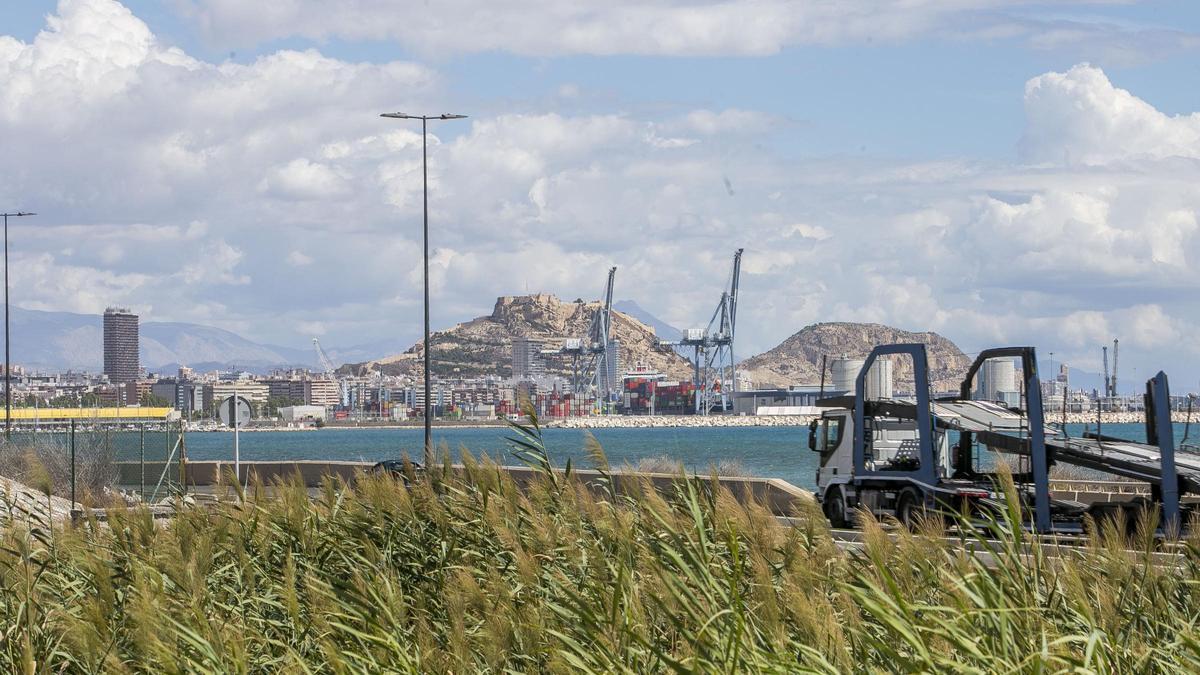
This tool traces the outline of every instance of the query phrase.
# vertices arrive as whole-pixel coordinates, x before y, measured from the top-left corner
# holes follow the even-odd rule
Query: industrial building
[[[294,406],[288,406],[279,408],[279,412],[283,421],[288,422],[299,422],[307,420],[316,421],[325,421],[326,417],[326,410],[323,406],[309,405],[298,405]]]
[[[739,391],[733,394],[733,410],[735,414],[754,415],[804,415],[817,414],[817,401],[823,397],[829,395],[828,391],[822,392],[819,385],[803,385],[784,388]]]
[[[136,381],[139,376],[139,317],[126,308],[110,307],[105,310],[103,317],[103,373],[108,376],[110,382],[121,383]]]

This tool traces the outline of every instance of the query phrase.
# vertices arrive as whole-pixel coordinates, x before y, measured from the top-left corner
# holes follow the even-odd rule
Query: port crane
[[[1104,372],[1103,377],[1103,392],[1100,400],[1108,404],[1109,409],[1112,409],[1117,393],[1117,366],[1119,339],[1113,339],[1113,356],[1112,371],[1110,376],[1108,357],[1108,349],[1106,346],[1102,347]]]
[[[740,248],[735,251],[728,288],[723,290],[716,308],[706,328],[695,328],[685,329],[679,341],[658,341],[660,347],[691,347],[693,351],[694,380],[696,384],[695,412],[706,416],[715,408],[723,413],[732,409],[732,393],[737,392],[737,377],[734,350],[741,261],[744,249]]]
[[[572,393],[594,392],[598,400],[608,403],[612,401],[616,388],[612,375],[616,368],[617,353],[612,337],[612,306],[617,266],[609,269],[602,302],[592,317],[586,338],[567,338],[558,350],[546,350],[542,354],[565,356],[570,360],[572,376],[571,381]]]
[[[349,405],[349,393],[346,382],[342,379],[336,378],[335,373],[336,368],[322,347],[316,336],[312,340],[317,356],[319,362],[324,372],[325,378],[336,381],[339,388],[339,399],[342,406],[344,407]]]
[[[1118,362],[1118,353],[1119,341],[1115,338],[1113,341],[1113,369],[1110,383],[1110,387],[1108,395],[1114,399],[1117,395],[1117,384]]]

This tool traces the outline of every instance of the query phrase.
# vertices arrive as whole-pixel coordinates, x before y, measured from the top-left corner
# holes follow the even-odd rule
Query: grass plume
[[[538,472],[521,486],[492,459],[465,454],[462,470],[417,472],[405,478],[366,475],[352,485],[330,479],[313,499],[299,482],[280,485],[270,498],[253,483],[242,500],[182,509],[166,524],[154,522],[143,509],[112,510],[109,521],[48,529],[11,520],[0,531],[0,668],[7,672],[625,672],[1175,672],[1200,670],[1200,563],[1196,542],[1186,539],[1173,565],[1149,565],[1155,544],[1145,537],[1131,553],[1123,531],[1104,534],[1070,555],[1032,545],[1006,507],[982,523],[960,523],[963,540],[990,550],[992,568],[935,528],[890,536],[868,518],[862,550],[846,554],[834,546],[818,510],[802,507],[793,527],[781,527],[760,503],[740,503],[710,478],[683,478],[664,494],[637,480],[585,486],[579,477],[555,470],[546,458],[536,420],[513,434],[515,448]],[[607,481],[607,463],[598,444],[589,443],[589,456]]]

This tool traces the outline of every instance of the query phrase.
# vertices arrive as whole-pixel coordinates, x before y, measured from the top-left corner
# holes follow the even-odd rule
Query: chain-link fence
[[[99,421],[72,421],[54,425],[14,425],[11,431],[0,438],[0,476],[19,482],[38,492],[49,493],[79,503],[108,503],[117,498],[153,502],[185,490],[185,484],[186,436],[179,422],[118,423]]]

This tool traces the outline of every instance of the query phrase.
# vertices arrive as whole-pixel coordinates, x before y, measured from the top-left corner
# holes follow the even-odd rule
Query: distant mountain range
[[[314,368],[319,367],[313,348],[296,348],[254,342],[228,330],[192,323],[146,321],[140,324],[140,364],[150,371],[171,372],[184,365],[200,370],[239,368],[256,373],[287,366]],[[13,307],[11,311],[12,353],[13,362],[35,370],[54,371],[77,370],[100,371],[103,364],[103,321],[101,315],[30,310]],[[361,360],[397,347],[391,340],[341,349],[328,345],[323,345],[336,365],[348,361]]]
[[[682,331],[655,316],[632,300],[620,300],[613,303],[614,309],[638,320],[655,330],[656,336],[661,340],[679,340],[682,336]]]
[[[875,344],[892,341],[921,341],[931,345],[937,379],[955,379],[967,363],[960,350],[946,339],[933,333],[911,334],[884,326],[834,323],[808,326],[769,352],[741,361],[747,377],[760,386],[818,382],[819,354],[862,356]],[[172,373],[182,364],[202,371],[236,368],[258,373],[285,367],[319,368],[314,350],[254,342],[228,330],[192,323],[144,321],[140,326],[140,362],[149,372]],[[101,371],[103,360],[102,315],[30,310],[13,307],[12,316],[13,361],[30,369],[54,372],[69,370]],[[508,343],[501,334],[583,334],[592,308],[554,300],[525,307],[520,302],[494,311],[510,310],[444,331],[443,340],[478,323],[496,328],[494,335],[480,341],[493,346],[481,352],[465,371],[502,372],[511,365]],[[380,354],[397,354],[413,341],[398,338],[348,347],[322,344],[336,365],[386,361]],[[684,377],[684,364],[653,350],[648,332],[622,320],[618,324],[630,358],[653,361],[655,366]],[[681,331],[651,314],[632,300],[615,301],[613,309],[647,327],[653,328],[658,339],[679,339]],[[1071,368],[1070,387],[1089,389],[1102,388],[1102,375]],[[1059,366],[1045,361],[1039,364],[1042,377],[1049,379]],[[533,323],[513,319],[518,306],[528,310]],[[439,345],[435,342],[435,352],[446,350],[450,345]],[[417,352],[410,348],[407,357]]]

